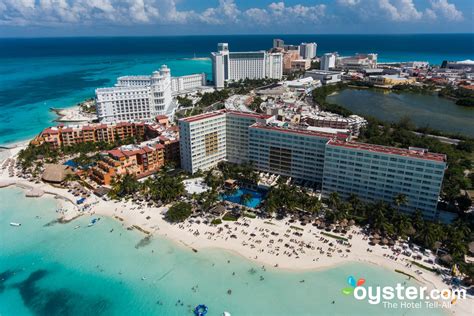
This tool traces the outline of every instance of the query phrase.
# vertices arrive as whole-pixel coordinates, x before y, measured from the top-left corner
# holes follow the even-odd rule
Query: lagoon
[[[376,89],[346,89],[337,93],[327,97],[328,102],[338,104],[350,110],[356,114],[364,116],[372,116],[381,120],[395,122],[406,115],[419,127],[427,127],[452,134],[458,134],[474,137],[474,108],[458,106],[451,100],[428,94],[420,94],[405,92],[400,93]]]

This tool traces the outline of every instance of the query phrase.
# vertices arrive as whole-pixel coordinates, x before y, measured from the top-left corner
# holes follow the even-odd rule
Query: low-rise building
[[[323,85],[334,84],[342,81],[342,73],[340,72],[335,71],[315,70],[309,70],[305,72],[305,77],[311,77],[316,80],[320,80]]]
[[[291,61],[291,71],[294,72],[299,71],[303,71],[308,70],[311,66],[311,60],[309,59],[297,59]]]
[[[141,141],[145,139],[145,123],[141,122],[119,122],[121,123],[99,124],[95,124],[72,126],[67,126],[61,125],[54,127],[49,127],[45,129],[37,136],[33,139],[31,143],[37,145],[47,143],[51,145],[55,148],[71,146],[76,144],[90,142],[95,143],[100,142],[109,143],[113,143],[119,140],[121,141],[132,138],[138,141]]]
[[[139,179],[157,172],[161,169],[165,162],[164,153],[164,145],[157,143],[150,145],[129,145],[120,147],[106,152],[102,159],[92,168],[90,177],[100,185],[109,185],[114,177],[130,174]]]
[[[384,75],[380,76],[369,76],[369,81],[374,84],[379,85],[389,86],[405,84],[412,84],[416,82],[416,78],[411,77],[411,78],[399,76],[400,75]]]

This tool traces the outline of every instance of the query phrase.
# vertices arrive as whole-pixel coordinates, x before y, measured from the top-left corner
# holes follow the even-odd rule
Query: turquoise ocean
[[[377,35],[260,35],[149,37],[43,38],[0,38],[0,145],[11,143],[31,138],[45,127],[52,125],[55,115],[47,110],[52,107],[57,108],[68,107],[94,95],[94,89],[98,87],[112,86],[117,76],[139,74],[149,74],[163,64],[167,64],[174,76],[205,72],[211,80],[211,64],[209,60],[190,60],[191,57],[208,57],[211,51],[215,51],[218,42],[228,42],[231,50],[240,51],[267,49],[272,46],[272,38],[281,38],[289,44],[314,41],[318,43],[318,55],[335,51],[342,55],[371,52],[378,52],[380,61],[396,61],[421,60],[440,65],[443,60],[457,60],[474,59],[474,34]]]
[[[125,230],[118,221],[103,217],[94,227],[86,227],[90,219],[85,216],[67,224],[55,224],[57,201],[53,198],[29,199],[24,197],[24,191],[17,188],[0,189],[0,315],[192,315],[192,308],[199,304],[206,304],[209,308],[208,316],[221,315],[224,310],[236,315],[425,315],[444,315],[442,310],[408,309],[404,310],[386,309],[381,305],[372,305],[341,293],[349,276],[366,279],[366,285],[395,285],[399,283],[408,282],[405,277],[377,266],[349,263],[333,268],[310,272],[277,271],[270,267],[265,268],[234,254],[216,249],[203,250],[196,253],[169,240],[156,237],[148,245],[136,248],[143,236],[141,232]],[[10,222],[21,222],[21,227],[8,226]]]

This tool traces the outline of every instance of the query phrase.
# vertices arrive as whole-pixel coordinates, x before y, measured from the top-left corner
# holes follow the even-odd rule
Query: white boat
[[[11,226],[17,227],[21,226],[21,223],[11,222],[10,225]]]
[[[225,311],[224,311],[222,315],[223,316],[231,316],[231,314],[229,312]]]
[[[80,225],[78,225],[73,228],[76,229],[80,228]]]

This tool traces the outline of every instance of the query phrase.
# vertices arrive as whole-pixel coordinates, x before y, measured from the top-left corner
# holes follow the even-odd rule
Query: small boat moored
[[[12,222],[11,221],[10,226],[19,227],[21,226],[21,223]]]

